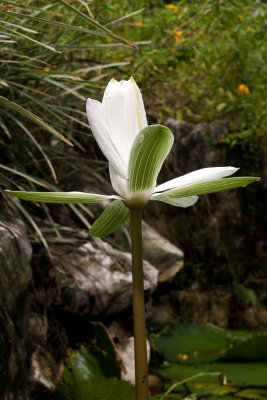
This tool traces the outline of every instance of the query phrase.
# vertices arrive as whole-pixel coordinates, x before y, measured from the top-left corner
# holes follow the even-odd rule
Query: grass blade
[[[68,144],[72,146],[72,143],[60,133],[57,131],[38,116],[27,110],[18,104],[13,102],[2,96],[0,96],[0,104],[2,104],[6,107],[14,111],[16,111],[36,123],[43,128],[53,134],[61,140]]]

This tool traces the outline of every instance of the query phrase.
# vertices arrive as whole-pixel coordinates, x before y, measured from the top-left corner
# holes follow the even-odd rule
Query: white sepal
[[[198,200],[198,196],[192,196],[181,198],[174,198],[168,197],[158,194],[154,194],[153,196],[152,194],[151,200],[154,200],[164,202],[171,205],[184,208],[194,205],[197,201]]]
[[[212,167],[210,168],[203,168],[173,179],[155,187],[154,193],[159,193],[168,190],[196,183],[201,182],[212,180],[220,179],[233,174],[238,170],[238,168],[230,167]]]

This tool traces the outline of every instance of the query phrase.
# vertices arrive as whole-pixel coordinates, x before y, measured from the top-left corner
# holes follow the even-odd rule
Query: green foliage
[[[86,380],[79,381],[75,381],[75,383],[69,384],[64,385],[56,394],[56,399],[61,400],[126,400],[135,400],[134,388],[127,382],[120,381],[114,378],[112,379],[108,379],[104,377],[93,377]]]
[[[234,178],[227,178],[197,183],[189,185],[179,188],[172,189],[167,191],[162,195],[167,197],[176,198],[195,195],[199,195],[207,193],[212,193],[220,191],[227,190],[239,187],[244,187],[251,183],[255,181],[259,181],[261,179],[257,177],[236,177]]]
[[[115,200],[108,206],[105,209],[98,219],[95,221],[90,230],[91,234],[98,237],[102,237],[108,235],[113,232],[121,226],[129,217],[129,209],[125,207],[121,200]]]
[[[161,335],[155,340],[154,344],[157,350],[163,355],[166,360],[174,362],[179,361],[183,363],[195,364],[213,361],[222,357],[226,350],[229,340],[229,333],[221,329],[207,326],[187,324],[175,324],[169,328],[166,332]]]
[[[134,388],[130,383],[121,381],[116,378],[117,374],[116,363],[115,363],[111,353],[109,351],[107,356],[99,358],[99,355],[94,354],[87,348],[83,348],[79,351],[72,353],[69,359],[68,365],[65,369],[64,374],[64,382],[59,389],[56,390],[55,395],[56,399],[63,400],[85,400],[89,399],[96,400],[115,400],[134,399]],[[104,375],[105,367],[106,362],[109,365],[108,376]],[[109,363],[110,356],[112,358],[113,364]]]
[[[131,151],[129,163],[129,189],[133,192],[143,191],[144,190],[153,188],[162,165],[173,144],[173,135],[167,127],[159,125],[153,125],[143,129],[136,138]]]
[[[94,194],[85,193],[79,192],[33,192],[15,191],[5,190],[5,193],[9,194],[18,198],[28,201],[35,201],[47,203],[68,204],[68,203],[75,204],[82,204],[97,203],[102,202],[109,199],[109,196]]]
[[[156,113],[159,123],[167,116],[173,116],[179,119],[198,121],[212,121],[226,117],[230,126],[231,134],[226,137],[221,137],[221,141],[233,144],[245,141],[265,133],[267,120],[265,88],[266,84],[266,59],[267,55],[266,26],[266,3],[249,0],[239,0],[223,2],[217,0],[197,1],[182,0],[174,3],[172,8],[159,1],[151,4],[147,1],[142,4],[147,8],[130,22],[113,24],[121,34],[133,40],[143,41],[138,54],[127,49],[117,48],[118,59],[130,61],[129,67],[122,68],[126,75],[134,74],[136,81],[143,89],[152,117]],[[135,10],[136,4],[124,1],[119,3],[113,0],[112,5],[119,15]],[[108,20],[111,15],[111,7],[102,11]]]
[[[153,345],[167,360],[159,370],[159,374],[170,383],[174,381],[169,390],[172,394],[172,398],[182,399],[184,395],[184,388],[178,383],[186,381],[188,391],[201,399],[202,397],[209,400],[216,399],[226,399],[232,396],[240,398],[265,399],[267,394],[267,383],[266,379],[267,363],[267,355],[266,351],[267,337],[266,332],[256,334],[241,332],[234,332],[221,329],[193,324],[174,324],[153,340]],[[208,374],[217,372],[217,376]],[[222,377],[218,381],[218,375]]]

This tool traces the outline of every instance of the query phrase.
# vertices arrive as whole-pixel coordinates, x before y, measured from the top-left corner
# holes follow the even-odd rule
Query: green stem
[[[144,295],[143,268],[142,239],[142,208],[130,208],[131,234],[132,264],[133,298],[133,309],[134,331],[135,361],[135,376],[136,400],[148,400],[149,396],[148,391],[148,373],[147,358],[146,335],[145,310]]]

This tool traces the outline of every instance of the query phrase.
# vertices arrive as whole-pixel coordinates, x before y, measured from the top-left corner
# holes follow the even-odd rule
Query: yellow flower
[[[244,20],[244,16],[240,14],[238,14],[237,17],[240,21],[241,22],[245,21]]]
[[[239,84],[238,88],[238,92],[241,94],[249,94],[250,92],[249,88],[244,84]]]
[[[178,356],[178,358],[184,360],[184,361],[188,359],[188,356],[185,354],[183,354],[179,353]]]
[[[182,42],[186,39],[183,36],[183,31],[181,30],[176,30],[174,34],[174,38],[175,42]]]
[[[179,12],[178,11],[178,7],[173,4],[166,4],[165,7],[171,10],[175,13]]]
[[[136,23],[135,21],[135,25],[141,27],[145,26],[143,25],[145,24],[141,21],[137,21]]]

